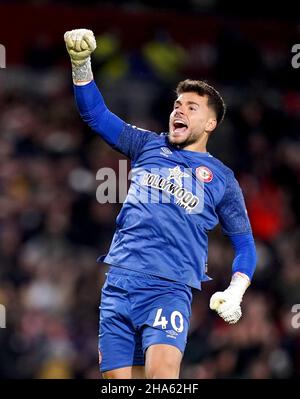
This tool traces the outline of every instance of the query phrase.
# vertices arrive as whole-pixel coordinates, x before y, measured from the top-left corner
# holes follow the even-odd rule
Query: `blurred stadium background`
[[[114,229],[114,220],[120,208],[118,204],[98,204],[95,195],[98,183],[95,177],[99,167],[112,167],[118,172],[118,160],[123,158],[106,145],[81,122],[74,104],[69,59],[64,47],[63,35],[66,30],[82,27],[94,30],[99,46],[93,58],[95,77],[111,110],[130,123],[157,131],[166,131],[177,82],[187,77],[207,80],[220,90],[228,106],[226,121],[213,135],[208,150],[233,168],[243,189],[256,240],[259,260],[253,282],[243,301],[244,316],[236,326],[228,326],[208,309],[209,297],[217,289],[224,289],[229,281],[233,251],[218,229],[210,235],[209,258],[209,274],[214,280],[205,284],[202,292],[195,292],[189,339],[182,367],[181,378],[219,378],[284,379],[300,377],[300,328],[292,324],[292,305],[300,303],[300,70],[291,68],[292,46],[300,41],[300,17],[281,2],[267,10],[257,7],[258,1],[244,2],[239,12],[227,2],[214,0],[162,1],[36,1],[0,1],[0,43],[6,46],[8,67],[0,71],[0,303],[6,306],[7,328],[0,330],[0,378],[99,378],[97,359],[98,312],[100,289],[104,279],[105,266],[96,265],[96,257],[107,251]]]

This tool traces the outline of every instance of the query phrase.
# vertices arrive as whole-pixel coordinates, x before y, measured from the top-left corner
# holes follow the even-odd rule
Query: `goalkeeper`
[[[241,190],[232,171],[208,152],[206,146],[209,137],[224,117],[225,105],[220,95],[213,87],[202,81],[186,80],[177,85],[177,96],[169,120],[169,132],[159,134],[138,128],[126,123],[108,109],[93,79],[90,56],[97,46],[92,30],[76,29],[65,33],[65,43],[71,59],[75,98],[82,119],[112,147],[131,159],[133,175],[127,197],[116,221],[116,230],[108,254],[98,259],[110,265],[101,296],[99,341],[100,369],[105,378],[179,378],[181,360],[185,349],[191,310],[192,288],[201,289],[201,283],[210,279],[206,273],[208,242],[207,232],[211,230],[220,222],[224,233],[229,237],[235,252],[232,267],[232,277],[228,288],[212,295],[209,306],[228,324],[236,323],[241,317],[241,302],[244,294],[251,281],[256,266],[256,253],[254,241]]]

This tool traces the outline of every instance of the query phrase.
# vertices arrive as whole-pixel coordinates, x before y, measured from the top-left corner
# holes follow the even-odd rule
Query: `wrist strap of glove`
[[[249,286],[251,282],[250,281],[249,277],[245,274],[240,272],[236,272],[232,277],[229,287],[225,290],[227,291],[234,295],[241,301],[244,294],[246,290]]]
[[[89,56],[84,62],[79,65],[73,62],[72,63],[72,77],[75,84],[81,83],[85,83],[90,81],[93,80],[93,75],[91,65],[91,59]]]

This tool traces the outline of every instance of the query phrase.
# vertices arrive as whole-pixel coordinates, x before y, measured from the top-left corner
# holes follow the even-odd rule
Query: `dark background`
[[[216,290],[225,289],[229,283],[233,252],[228,241],[217,228],[210,236],[209,253],[209,274],[214,280],[203,285],[203,292],[195,292],[190,332],[181,374],[181,378],[254,378],[278,379],[297,378],[300,374],[300,327],[292,323],[292,305],[300,303],[300,214],[299,210],[300,146],[300,70],[292,67],[292,46],[300,41],[300,18],[290,0],[262,6],[258,1],[244,2],[240,6],[227,0],[150,1],[0,1],[0,43],[6,47],[7,68],[0,71],[0,303],[6,306],[7,328],[0,330],[0,378],[99,378],[97,359],[98,312],[100,289],[104,280],[105,267],[96,264],[96,257],[107,251],[114,229],[115,219],[121,204],[98,204],[95,194],[98,186],[95,175],[101,167],[111,167],[118,173],[120,155],[112,150],[80,120],[74,103],[69,59],[63,41],[64,31],[79,28],[93,29],[99,45],[92,58],[95,78],[111,110],[129,123],[160,132],[167,130],[176,84],[183,78],[205,79],[221,92],[228,107],[226,119],[213,135],[208,147],[209,151],[233,169],[243,189],[257,245],[258,263],[254,279],[243,300],[243,317],[237,325],[229,326],[208,309],[210,295]]]

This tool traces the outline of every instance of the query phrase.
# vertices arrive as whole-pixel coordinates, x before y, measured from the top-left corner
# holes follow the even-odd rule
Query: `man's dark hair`
[[[226,109],[226,106],[219,92],[207,83],[203,81],[186,79],[186,80],[179,82],[179,83],[176,89],[177,96],[183,93],[190,92],[194,92],[201,96],[207,96],[208,100],[208,106],[212,108],[216,112],[217,126],[223,121]]]

